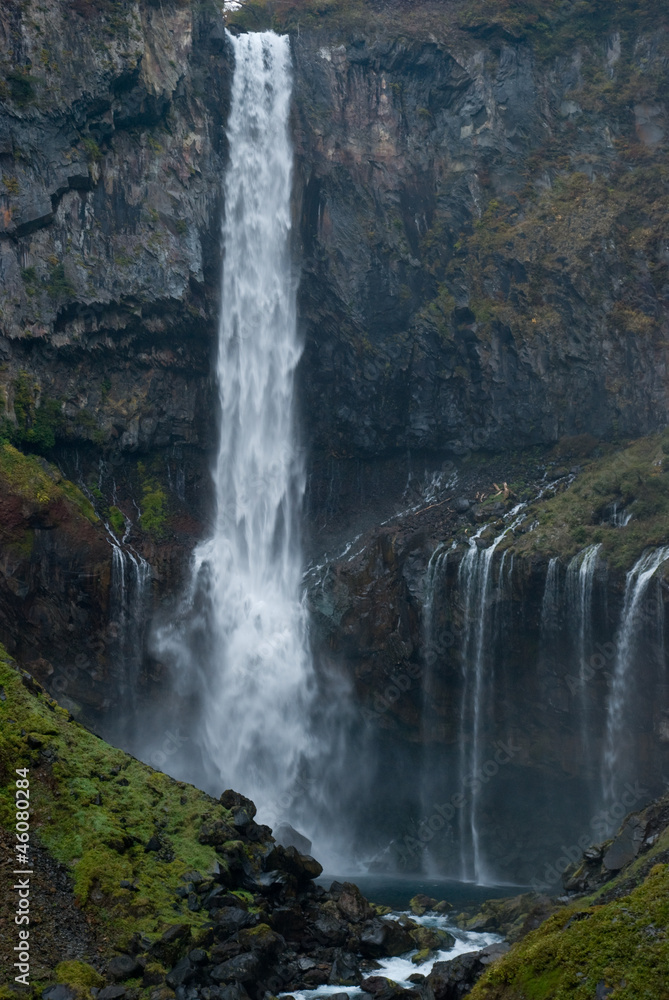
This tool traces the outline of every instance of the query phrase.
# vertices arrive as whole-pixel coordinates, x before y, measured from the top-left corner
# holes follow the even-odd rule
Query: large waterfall
[[[294,431],[293,382],[301,350],[296,328],[295,285],[290,256],[292,151],[288,128],[291,87],[289,39],[267,32],[229,38],[236,57],[228,131],[230,158],[225,180],[224,258],[217,372],[221,415],[220,442],[214,475],[216,511],[212,535],[195,551],[190,589],[179,616],[158,636],[159,655],[173,665],[177,688],[189,705],[188,767],[170,767],[215,790],[230,786],[255,800],[262,821],[273,823],[285,813],[300,762],[308,750],[309,703],[312,695],[311,666],[307,650],[306,617],[300,598],[301,554],[297,524],[303,492],[303,471]]]

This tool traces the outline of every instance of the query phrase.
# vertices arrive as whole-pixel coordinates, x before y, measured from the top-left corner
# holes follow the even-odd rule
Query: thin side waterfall
[[[424,672],[422,690],[422,704],[421,709],[423,756],[420,783],[421,816],[425,817],[431,815],[434,798],[434,787],[432,771],[432,742],[434,738],[435,716],[434,708],[435,686],[435,674],[439,667],[443,653],[437,631],[435,613],[440,582],[445,575],[448,561],[449,549],[439,546],[435,550],[429,560],[424,583],[423,622],[423,654]],[[428,844],[422,854],[421,862],[423,873],[427,875],[433,874],[434,864]]]
[[[429,560],[424,583],[423,624],[423,655],[425,670],[422,691],[422,709],[423,739],[426,744],[430,741],[432,699],[434,692],[434,679],[435,667],[439,660],[439,646],[435,620],[435,599],[440,580],[446,571],[449,549],[439,547],[433,553]]]
[[[590,694],[588,686],[588,659],[592,651],[592,627],[593,617],[592,610],[594,577],[597,566],[601,544],[595,544],[588,547],[575,555],[567,566],[565,587],[566,591],[567,617],[573,638],[573,658],[578,665],[580,729],[584,764],[588,775],[593,771],[593,759],[589,702]]]
[[[656,621],[657,607],[646,607],[644,599],[652,580],[659,569],[669,558],[669,545],[660,548],[645,551],[627,575],[623,605],[617,639],[617,648],[611,681],[607,709],[605,738],[602,765],[602,788],[605,801],[608,805],[615,804],[625,781],[635,776],[629,768],[634,766],[634,754],[632,750],[632,735],[630,731],[630,705],[634,688],[634,661],[649,620]]]
[[[560,588],[559,557],[551,557],[548,565],[542,602],[540,628],[540,637],[542,649],[555,638],[559,625]]]
[[[125,709],[120,715],[124,731],[118,734],[118,738],[131,743],[134,739],[137,685],[143,661],[146,627],[149,614],[150,593],[152,573],[149,563],[127,546],[120,544],[111,535],[112,555],[112,569],[110,593],[110,621],[113,638],[114,656],[119,672],[119,697]]]
[[[216,514],[212,535],[195,550],[191,584],[179,619],[158,636],[159,655],[172,662],[178,692],[190,699],[192,728],[189,773],[213,790],[232,787],[256,801],[261,822],[273,823],[285,815],[301,761],[310,753],[309,724],[313,682],[305,611],[300,596],[302,557],[297,525],[304,489],[304,472],[294,430],[294,375],[301,351],[296,325],[296,290],[290,258],[292,151],[288,128],[291,89],[289,38],[254,32],[230,38],[235,64],[228,132],[230,158],[225,180],[224,262],[217,371],[221,416],[220,442],[214,475]]]
[[[461,706],[459,752],[459,784],[463,791],[471,787],[460,813],[460,877],[465,881],[485,882],[487,877],[480,847],[479,812],[480,783],[471,781],[481,765],[485,689],[489,689],[485,676],[486,654],[491,622],[490,606],[491,570],[494,553],[509,529],[508,527],[484,550],[477,545],[480,532],[470,540],[468,549],[460,564],[458,576],[459,589],[464,596],[464,636],[462,650],[463,684]]]

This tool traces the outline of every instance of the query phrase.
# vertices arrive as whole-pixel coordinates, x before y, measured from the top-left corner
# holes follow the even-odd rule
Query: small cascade
[[[123,730],[115,734],[127,746],[132,744],[135,728],[137,688],[144,656],[147,621],[149,617],[152,573],[150,564],[129,546],[120,541],[109,531],[112,548],[112,569],[110,595],[110,622],[113,639],[112,650],[118,673],[118,696],[124,709],[118,714]]]
[[[461,654],[463,683],[461,701],[459,746],[458,750],[460,788],[465,789],[472,785],[471,792],[460,812],[459,830],[460,850],[460,877],[465,881],[484,882],[488,880],[480,848],[479,811],[480,784],[470,781],[482,765],[483,729],[487,697],[492,689],[492,678],[486,675],[493,617],[491,568],[495,552],[510,528],[506,528],[487,548],[480,548],[478,543],[484,527],[469,541],[469,548],[459,565],[458,584],[463,598],[464,628]]]
[[[623,605],[617,637],[617,645],[607,707],[605,739],[602,766],[602,788],[605,801],[609,806],[616,804],[625,781],[635,777],[636,759],[633,731],[635,681],[634,664],[649,633],[663,635],[658,610],[661,606],[658,582],[658,595],[653,601],[645,599],[656,573],[669,557],[669,545],[659,548],[645,551],[627,574]]]
[[[611,513],[611,523],[616,527],[626,527],[632,519],[633,515],[631,512],[628,512],[616,502],[614,502]]]
[[[424,664],[423,687],[423,740],[429,743],[431,726],[430,719],[434,689],[435,666],[439,659],[435,615],[435,611],[440,583],[445,575],[448,561],[449,549],[438,547],[430,558],[425,576],[423,612],[423,660]]]
[[[542,650],[546,648],[556,636],[559,628],[560,594],[560,565],[558,557],[552,557],[549,561],[547,571],[541,610],[540,641]]]
[[[436,683],[436,675],[440,665],[442,652],[439,641],[436,615],[442,583],[446,575],[449,551],[453,550],[440,546],[432,554],[428,563],[424,584],[423,617],[423,644],[422,648],[423,672],[421,717],[423,749],[422,753],[420,793],[421,815],[426,817],[430,814],[433,800],[432,761],[432,747],[437,721],[434,707]],[[428,844],[421,857],[422,870],[425,875],[433,875],[434,864]]]
[[[565,584],[566,608],[566,618],[572,639],[572,653],[574,661],[578,664],[580,729],[583,757],[586,773],[591,774],[594,768],[589,704],[588,671],[588,659],[592,653],[593,587],[601,544],[596,544],[587,547],[575,555],[570,561],[567,567]]]

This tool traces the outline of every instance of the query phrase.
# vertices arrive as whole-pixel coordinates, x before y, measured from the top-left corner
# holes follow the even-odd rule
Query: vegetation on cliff
[[[619,0],[615,4],[602,0],[579,2],[571,0],[466,0],[369,0],[245,0],[239,9],[228,13],[228,25],[246,30],[259,30],[270,27],[282,31],[317,29],[340,32],[363,29],[386,30],[408,35],[437,31],[443,37],[458,30],[489,36],[497,31],[515,39],[524,38],[531,42],[542,56],[549,57],[559,53],[566,44],[587,43],[595,34],[607,31],[622,30],[636,33],[657,26],[658,16],[666,15],[653,0]]]
[[[629,569],[645,548],[669,543],[669,432],[644,438],[619,449],[609,445],[600,445],[587,436],[563,444],[557,451],[564,461],[565,453],[580,463],[571,481],[558,484],[556,493],[528,507],[526,518],[515,536],[510,535],[505,545],[518,554],[569,557],[589,544],[602,544],[601,556],[617,569]],[[568,474],[569,468],[555,464],[550,472],[554,476]]]

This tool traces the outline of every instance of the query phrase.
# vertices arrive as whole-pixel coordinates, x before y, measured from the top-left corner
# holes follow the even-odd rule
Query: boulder
[[[367,920],[373,919],[375,915],[374,910],[367,900],[366,900],[357,886],[351,883],[344,883],[336,901],[339,911],[346,920],[355,923],[363,922]]]
[[[376,1000],[398,1000],[407,993],[395,982],[387,978],[379,976],[373,976],[362,980],[361,985],[362,990],[373,997]]]
[[[236,827],[230,825],[222,819],[210,819],[203,822],[198,835],[198,839],[200,843],[218,847],[234,840],[238,834]]]
[[[256,806],[252,801],[239,793],[229,789],[222,793],[220,800],[222,805],[227,809],[231,811],[234,826],[238,829],[242,829],[250,824],[256,814]]]
[[[310,855],[312,846],[312,842],[293,828],[290,824],[284,822],[278,825],[273,834],[275,841],[283,847],[293,847],[302,855]]]
[[[438,904],[438,900],[423,894],[418,894],[410,900],[409,905],[411,912],[418,916],[422,916],[426,911],[431,910]]]
[[[213,968],[210,974],[212,979],[217,982],[234,983],[252,983],[256,981],[261,971],[261,961],[256,953],[245,953],[220,964]]]
[[[455,938],[446,930],[430,927],[419,926],[409,932],[415,947],[421,950],[447,950],[453,947],[455,943]]]
[[[298,905],[293,906],[287,906],[277,907],[272,910],[271,917],[271,924],[277,932],[287,939],[292,940],[296,940],[300,938],[306,927],[306,921],[305,916],[302,910]]]
[[[460,1000],[467,996],[487,967],[508,951],[508,945],[492,945],[480,951],[461,955],[449,961],[436,963],[426,980],[425,995],[428,1000]]]
[[[310,856],[300,854],[295,847],[287,847],[277,844],[265,860],[265,871],[270,872],[275,869],[292,875],[300,882],[304,883],[319,877],[323,870],[319,862]]]
[[[330,984],[336,985],[353,986],[358,985],[361,981],[362,977],[358,962],[357,955],[342,949],[335,949],[329,980]]]
[[[168,986],[174,989],[187,983],[194,977],[196,971],[195,967],[188,957],[183,957],[168,974],[165,980]]]
[[[42,996],[43,1000],[75,1000],[76,996],[75,990],[64,984],[59,984],[48,987],[42,991]]]
[[[414,943],[408,931],[395,921],[376,918],[365,924],[359,939],[359,945],[361,953],[368,958],[394,957],[414,949]]]
[[[113,985],[109,985],[103,988],[97,993],[96,1000],[123,1000],[127,992],[125,987],[117,984]]]
[[[109,977],[118,982],[132,978],[141,974],[143,970],[141,965],[135,957],[123,954],[115,957],[108,963],[107,970]]]
[[[261,923],[254,927],[241,930],[237,936],[240,945],[248,951],[258,954],[262,959],[267,961],[276,956],[280,949],[286,946],[284,938],[273,930],[266,923]]]
[[[620,829],[603,858],[603,865],[609,871],[618,871],[624,867],[636,858],[643,843],[645,831],[645,825],[637,815],[629,818]]]
[[[257,921],[257,916],[244,909],[227,906],[212,911],[211,915],[215,923],[214,932],[217,939],[223,940],[236,934],[243,929],[253,926]]]

